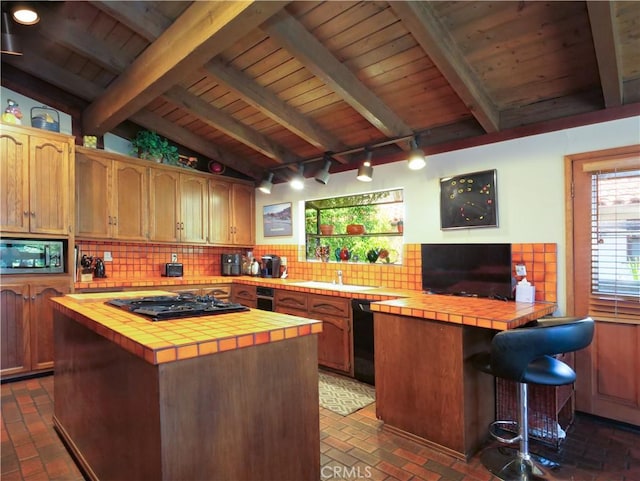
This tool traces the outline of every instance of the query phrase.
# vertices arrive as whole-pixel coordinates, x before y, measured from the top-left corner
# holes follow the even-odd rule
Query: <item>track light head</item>
[[[372,153],[370,150],[366,149],[366,158],[362,165],[358,169],[357,176],[357,180],[364,182],[372,182],[373,168],[371,165]]]
[[[329,172],[331,165],[331,160],[329,155],[324,155],[324,165],[322,169],[316,174],[315,179],[318,182],[324,185],[328,183],[330,175]]]
[[[304,165],[300,164],[298,167],[298,171],[293,176],[290,181],[290,186],[295,190],[300,190],[304,189],[304,180],[305,182],[304,173]]]
[[[261,182],[259,187],[258,188],[260,191],[266,194],[270,194],[273,184],[272,179],[273,181],[274,173],[270,172]]]
[[[416,138],[410,140],[411,149],[408,158],[408,163],[409,169],[414,170],[419,170],[425,167],[426,163],[425,155],[423,150],[418,147],[417,143]]]

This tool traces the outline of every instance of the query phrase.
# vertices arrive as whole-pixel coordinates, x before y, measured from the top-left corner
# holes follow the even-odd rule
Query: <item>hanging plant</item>
[[[179,156],[177,147],[170,144],[166,138],[162,137],[155,132],[147,130],[140,130],[132,141],[132,149],[131,153],[138,156],[139,158],[163,163],[173,165],[179,165]]]

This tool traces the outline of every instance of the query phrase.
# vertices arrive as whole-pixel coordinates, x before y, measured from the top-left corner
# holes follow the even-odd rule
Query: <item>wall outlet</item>
[[[171,256],[171,262],[178,262],[178,254],[176,253],[172,253]]]
[[[112,253],[109,251],[105,251],[103,256],[103,260],[106,261],[113,261]]]

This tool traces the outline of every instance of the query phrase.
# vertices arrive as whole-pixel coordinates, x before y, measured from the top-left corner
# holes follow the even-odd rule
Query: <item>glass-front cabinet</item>
[[[321,261],[378,263],[401,264],[404,226],[404,201],[402,188],[361,194],[305,201],[306,259]]]

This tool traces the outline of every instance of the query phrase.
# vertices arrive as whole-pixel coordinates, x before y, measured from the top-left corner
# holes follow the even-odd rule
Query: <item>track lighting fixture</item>
[[[408,162],[409,169],[414,170],[419,170],[425,167],[426,163],[425,155],[423,150],[417,146],[417,142],[415,136],[410,142],[411,149],[409,153]]]
[[[24,25],[33,25],[39,22],[40,18],[36,10],[31,6],[27,4],[23,3],[18,3],[11,8],[12,18],[18,23]]]
[[[324,165],[322,169],[316,174],[315,179],[318,182],[324,185],[328,183],[330,175],[329,172],[331,165],[331,159],[329,154],[324,154]]]
[[[12,33],[12,28],[13,26],[7,12],[2,12],[1,25],[1,34],[2,36],[1,53],[13,55],[22,55],[22,51],[19,39],[16,35]]]
[[[270,194],[273,184],[274,173],[273,172],[269,172],[267,176],[262,180],[258,188],[260,191],[266,194]]]
[[[366,149],[366,158],[362,165],[358,169],[357,180],[364,182],[372,182],[373,167],[371,166],[372,152],[368,149]]]
[[[304,175],[304,167],[303,163],[298,165],[298,170],[293,176],[290,181],[290,186],[295,190],[302,190],[304,187],[304,183],[305,179],[303,173]]]

